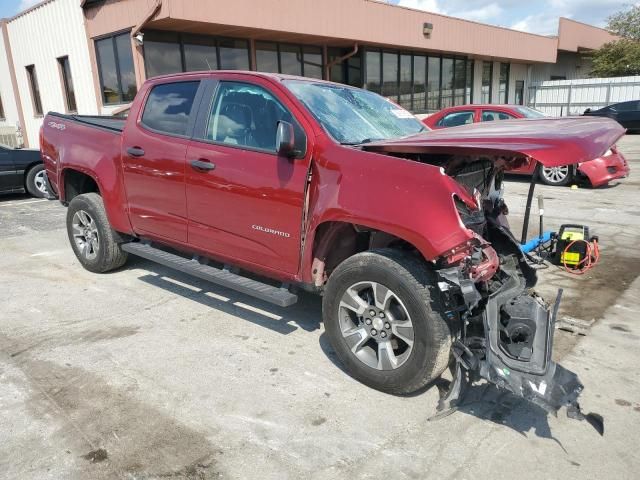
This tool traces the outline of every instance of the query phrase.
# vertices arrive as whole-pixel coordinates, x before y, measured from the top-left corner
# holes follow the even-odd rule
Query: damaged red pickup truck
[[[412,393],[440,376],[451,365],[455,379],[440,407],[455,406],[465,382],[484,378],[555,413],[563,405],[573,417],[582,418],[576,399],[583,387],[576,376],[551,360],[555,310],[532,291],[537,277],[509,229],[503,197],[503,171],[534,161],[550,166],[586,161],[603,155],[625,132],[615,121],[598,118],[519,120],[429,132],[408,112],[374,93],[324,81],[251,72],[203,72],[160,77],[146,82],[133,102],[128,120],[48,114],[41,131],[41,148],[52,189],[67,208],[67,228],[71,245],[82,266],[93,272],[105,272],[124,265],[128,252],[285,307],[295,302],[300,288],[322,294],[324,326],[337,355],[351,375],[371,387],[395,394]]]

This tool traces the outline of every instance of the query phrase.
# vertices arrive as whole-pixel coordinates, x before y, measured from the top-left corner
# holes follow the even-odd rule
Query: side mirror
[[[293,125],[284,121],[279,121],[277,126],[276,139],[276,150],[279,156],[280,155],[288,157],[293,157],[296,155],[295,144],[295,134]]]

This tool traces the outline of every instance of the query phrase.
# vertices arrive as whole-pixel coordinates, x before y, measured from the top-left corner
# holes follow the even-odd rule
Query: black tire
[[[368,386],[392,394],[408,394],[418,390],[439,377],[449,364],[451,343],[451,332],[444,316],[434,274],[423,261],[399,250],[389,249],[379,249],[354,255],[339,265],[331,275],[326,286],[323,302],[323,317],[326,332],[338,358],[353,377]],[[343,336],[340,317],[340,302],[346,291],[359,282],[376,282],[391,290],[404,305],[413,325],[413,346],[405,361],[394,369],[380,370],[367,365],[354,354]]]
[[[103,273],[121,267],[126,262],[128,254],[121,249],[120,244],[122,240],[119,234],[112,229],[108,221],[102,198],[96,193],[87,193],[76,196],[72,199],[68,207],[66,221],[69,240],[76,256],[84,268],[95,273]],[[76,235],[79,230],[75,227],[82,218],[86,218],[85,213],[92,222],[84,222],[94,226],[94,234],[97,241],[97,248],[90,248],[86,251],[79,245],[84,237],[86,243],[87,236]],[[91,231],[82,228],[80,223],[80,230]]]
[[[543,166],[539,164],[537,168],[538,168],[538,175],[541,183],[551,186],[566,186],[574,180],[574,170],[572,166],[566,166],[567,170],[566,175],[561,180],[556,174],[555,179],[553,174],[545,174],[545,170]],[[566,167],[558,167],[562,169]]]
[[[39,164],[32,167],[27,173],[25,177],[25,188],[30,195],[37,198],[44,198],[46,195],[46,191],[41,190],[38,186],[42,181],[40,177],[45,169],[44,164]],[[39,182],[37,186],[36,182],[37,178]]]

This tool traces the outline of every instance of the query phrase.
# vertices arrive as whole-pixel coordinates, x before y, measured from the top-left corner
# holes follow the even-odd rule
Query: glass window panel
[[[117,72],[115,54],[113,46],[113,38],[106,38],[95,42],[97,54],[98,67],[101,80],[101,86],[104,104],[110,104],[122,102],[120,91]]]
[[[381,60],[381,53],[378,51],[366,51],[366,79],[365,88],[379,94],[381,90],[381,80],[380,76]]]
[[[4,107],[3,105],[1,95],[0,97],[0,119],[4,120],[6,118],[5,116]]]
[[[176,73],[182,71],[182,60],[181,51],[179,43],[171,43],[151,41],[145,39],[144,48],[145,64],[148,78],[152,78],[161,75]]]
[[[67,112],[76,112],[77,110],[74,87],[71,72],[69,58],[65,56],[58,59],[59,65],[65,97]]]
[[[395,53],[383,52],[383,76],[382,95],[389,98],[395,102],[398,100],[398,54]]]
[[[185,71],[199,71],[214,70],[218,69],[216,48],[214,39],[205,37],[193,37],[184,35],[183,40],[183,46]]]
[[[516,118],[504,112],[492,111],[486,110],[482,112],[481,120],[482,122],[502,120],[507,120]]]
[[[492,88],[493,66],[493,62],[483,62],[482,79],[482,85],[481,89],[482,97],[482,103],[486,104],[491,103],[492,99]]]
[[[221,39],[218,44],[220,60],[220,69],[237,70],[249,70],[249,57],[248,42],[244,40],[225,39]]]
[[[303,47],[304,75],[306,77],[321,79],[323,78],[323,71],[322,51],[319,47],[307,46]]]
[[[268,42],[256,42],[256,66],[258,71],[264,72],[279,73],[278,59],[277,44]]]
[[[460,112],[454,112],[449,114],[445,116],[439,121],[438,121],[437,125],[443,127],[451,127],[464,125],[473,123],[474,117],[474,111],[462,111]]]
[[[399,95],[399,104],[409,110],[413,110],[412,101],[412,60],[411,55],[400,55],[400,62]]]
[[[280,61],[281,73],[302,76],[302,57],[300,47],[292,45],[280,45]]]
[[[34,64],[26,67],[29,82],[31,97],[32,95],[32,102],[35,115],[39,116],[43,115],[43,110],[40,93],[38,81],[36,72]]]
[[[118,61],[118,67],[120,78],[121,102],[132,102],[137,92],[137,88],[134,67],[131,41],[129,33],[125,33],[115,37],[115,41],[116,53]]]
[[[515,103],[518,105],[524,105],[524,81],[520,80],[518,80],[515,84]]]
[[[426,71],[426,57],[422,56],[413,56],[413,110],[417,113],[424,112],[426,109],[426,95],[427,87],[426,80],[427,82]]]
[[[200,82],[179,82],[158,85],[152,89],[145,106],[142,118],[142,123],[146,126],[154,130],[175,135],[186,135],[188,123],[195,97]]]
[[[499,91],[499,102],[502,104],[506,104],[508,101],[508,86],[509,80],[510,64],[506,63],[501,63],[500,66]]]
[[[346,83],[346,74],[344,66],[344,63],[335,65],[331,68],[330,77],[329,79],[334,82],[341,83]],[[345,54],[341,49],[335,48],[329,48],[327,54],[328,52],[328,61],[331,62]]]
[[[474,72],[474,61],[469,59],[466,63],[466,76],[465,99],[465,103],[469,104],[473,103],[473,94]]]
[[[436,57],[429,57],[428,62],[428,102],[427,109],[431,111],[440,110],[440,89],[441,75],[440,58]]]
[[[454,105],[464,105],[465,103],[466,72],[466,60],[462,59],[455,59],[454,68]]]
[[[442,97],[441,108],[445,108],[449,107],[453,105],[453,89],[454,67],[454,63],[453,59],[449,58],[443,58],[442,63]]]
[[[352,86],[361,87],[363,86],[362,71],[362,59],[360,54],[356,54],[347,60],[347,83]]]

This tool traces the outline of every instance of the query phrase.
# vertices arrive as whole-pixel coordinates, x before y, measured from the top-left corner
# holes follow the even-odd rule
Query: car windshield
[[[285,84],[289,89],[308,109],[334,139],[342,144],[357,145],[374,141],[409,136],[426,130],[423,124],[408,111],[381,96],[369,91],[338,85],[297,80],[286,80]]]
[[[520,113],[526,118],[542,118],[547,117],[547,115],[537,110],[527,107],[516,107],[516,110]]]

